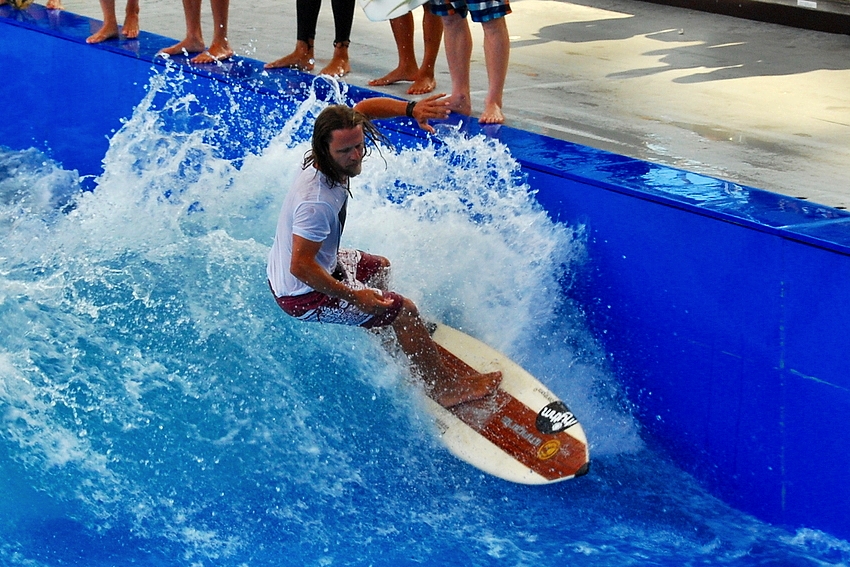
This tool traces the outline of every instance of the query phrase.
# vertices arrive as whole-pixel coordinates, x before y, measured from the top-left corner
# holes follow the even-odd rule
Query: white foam
[[[207,141],[216,117],[206,117],[177,75],[154,76],[149,94],[113,138],[94,192],[80,194],[67,214],[57,214],[52,197],[67,176],[56,166],[32,174],[47,187],[33,192],[7,186],[0,219],[12,238],[3,238],[0,307],[3,311],[0,352],[0,393],[6,406],[4,435],[20,447],[18,457],[34,470],[63,469],[60,476],[43,475],[45,485],[64,485],[97,521],[129,521],[138,534],[154,533],[184,545],[193,559],[231,554],[245,541],[222,531],[207,512],[248,485],[270,483],[281,489],[281,501],[269,504],[269,516],[314,520],[294,503],[309,497],[341,514],[355,512],[341,496],[364,484],[363,471],[399,451],[416,481],[443,482],[427,426],[407,411],[415,406],[404,398],[403,375],[363,332],[295,323],[277,309],[265,285],[265,262],[281,202],[307,147],[291,137],[308,125],[325,102],[310,99],[262,153],[231,162]],[[424,314],[460,327],[521,360],[537,359],[535,369],[579,414],[591,437],[605,435],[605,452],[634,451],[636,434],[628,412],[617,406],[611,378],[597,359],[576,356],[569,341],[549,343],[544,355],[530,347],[558,324],[562,281],[583,252],[581,228],[553,223],[538,205],[508,149],[496,141],[443,131],[440,144],[396,152],[386,147],[371,156],[353,186],[344,242],[391,258],[396,288],[416,301]],[[365,409],[358,419],[396,426],[369,462],[348,441],[373,427],[333,421],[349,403]],[[174,131],[175,122],[208,126]],[[211,495],[220,485],[229,489],[226,498]],[[500,542],[487,543],[497,555]]]

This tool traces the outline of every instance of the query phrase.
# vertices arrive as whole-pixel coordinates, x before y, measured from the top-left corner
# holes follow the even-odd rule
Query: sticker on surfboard
[[[429,0],[359,0],[360,5],[369,20],[377,22],[396,18],[405,14],[426,3]]]
[[[586,436],[578,420],[566,404],[529,373],[505,356],[480,341],[446,325],[432,325],[434,341],[439,345],[445,362],[462,373],[502,371],[502,381],[498,390],[490,397],[446,409],[427,397],[425,402],[427,410],[434,419],[442,442],[455,456],[485,472],[508,481],[525,484],[547,484],[565,480],[586,474],[589,469],[589,450]]]

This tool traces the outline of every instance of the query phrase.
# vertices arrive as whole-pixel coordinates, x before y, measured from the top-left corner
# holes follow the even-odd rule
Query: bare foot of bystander
[[[494,103],[485,104],[484,111],[479,118],[479,123],[484,124],[504,124],[505,118],[499,105]]]
[[[187,38],[180,42],[172,46],[163,49],[159,51],[160,54],[173,55],[180,55],[204,52],[204,46],[203,41],[198,42],[197,40]]]
[[[329,75],[336,77],[341,77],[347,75],[350,71],[350,66],[348,50],[348,41],[344,42],[334,43],[334,52],[331,61],[321,70],[320,74]]]
[[[296,48],[292,53],[274,61],[265,64],[264,68],[269,69],[284,68],[288,68],[306,71],[311,71],[315,65],[313,46],[303,41],[298,40],[296,44]]]

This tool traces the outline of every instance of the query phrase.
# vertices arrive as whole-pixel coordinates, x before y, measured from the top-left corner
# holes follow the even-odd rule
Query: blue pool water
[[[218,118],[186,91],[179,73],[155,75],[147,97],[111,140],[101,177],[86,181],[40,152],[0,150],[0,432],[0,565],[219,565],[509,565],[842,565],[850,563],[850,543],[813,530],[790,531],[759,522],[712,497],[645,441],[608,367],[609,359],[582,325],[584,315],[560,294],[585,257],[583,227],[554,224],[536,202],[509,151],[496,141],[440,130],[440,140],[416,150],[374,152],[354,184],[346,242],[392,258],[396,288],[414,299],[426,315],[458,326],[513,356],[568,402],[583,422],[591,444],[592,470],[586,477],[547,487],[517,486],[486,476],[455,459],[439,446],[404,372],[368,333],[353,329],[302,324],[287,318],[273,303],[265,281],[265,264],[279,206],[306,148],[296,134],[305,132],[323,101],[306,100],[295,119],[280,128],[272,117],[255,116],[257,132],[275,131],[261,151],[223,158]]]

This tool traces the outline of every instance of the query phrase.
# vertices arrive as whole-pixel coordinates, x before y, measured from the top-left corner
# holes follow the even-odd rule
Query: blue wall
[[[848,424],[850,412],[850,214],[841,211],[504,127],[483,131],[502,140],[520,162],[541,203],[557,220],[588,225],[588,260],[569,294],[582,306],[591,328],[603,343],[651,441],[728,502],[763,519],[793,527],[808,526],[850,538],[850,461]],[[37,5],[22,13],[2,5],[0,19],[0,144],[15,149],[38,147],[81,175],[97,175],[111,135],[142,98],[152,69],[165,64],[152,56],[172,40],[144,33],[140,39],[90,47],[83,42],[89,31],[89,20],[65,13],[51,15]],[[265,114],[289,108],[293,97],[303,96],[302,75],[290,71],[264,75],[258,62],[240,59],[221,68],[194,71],[193,91],[214,106],[217,82],[238,81],[245,85],[240,101]],[[423,134],[399,120],[384,124],[406,143]],[[260,148],[271,133],[258,133],[246,142]],[[233,116],[231,127],[244,127],[244,117]],[[472,135],[481,132],[476,123],[463,125]],[[225,127],[221,136],[225,150],[230,141]],[[369,96],[367,91],[352,89],[353,97]]]

